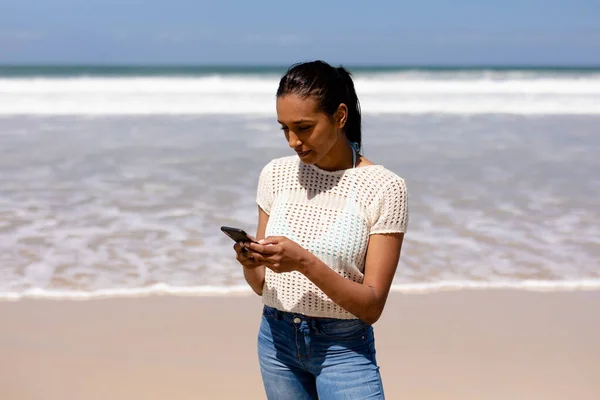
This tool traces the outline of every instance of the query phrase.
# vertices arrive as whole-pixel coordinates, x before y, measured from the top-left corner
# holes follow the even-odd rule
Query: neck
[[[331,171],[348,169],[356,167],[353,164],[353,158],[354,150],[353,150],[350,142],[344,136],[343,140],[338,140],[327,155],[317,163],[315,165],[321,169]]]

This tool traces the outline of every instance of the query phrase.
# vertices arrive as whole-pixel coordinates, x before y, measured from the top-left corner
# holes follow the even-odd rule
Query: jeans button
[[[297,324],[301,323],[301,319],[297,317],[295,318],[294,318],[293,322]]]

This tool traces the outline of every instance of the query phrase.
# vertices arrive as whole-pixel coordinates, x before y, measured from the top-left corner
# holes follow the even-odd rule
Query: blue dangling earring
[[[360,151],[360,145],[356,142],[350,142],[351,146],[353,150],[353,163],[352,168],[355,168],[356,166],[356,161],[357,155]]]

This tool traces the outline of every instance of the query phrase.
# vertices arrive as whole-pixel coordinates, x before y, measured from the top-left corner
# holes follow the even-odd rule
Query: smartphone
[[[236,242],[251,242],[258,243],[258,242],[250,238],[246,232],[244,230],[237,228],[226,226],[221,226],[221,230],[228,236],[233,240]]]

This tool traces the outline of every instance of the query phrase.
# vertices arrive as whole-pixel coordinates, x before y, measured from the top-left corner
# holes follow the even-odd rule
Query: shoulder
[[[371,224],[370,234],[381,233],[381,234],[406,232],[408,220],[408,201],[407,190],[405,181],[401,176],[390,170],[381,166],[372,170],[370,178],[371,190],[370,205],[367,209]]]
[[[296,175],[298,170],[300,159],[296,156],[287,156],[284,157],[273,159],[263,166],[259,176],[259,185],[272,187],[273,188],[278,187],[292,176]]]
[[[382,165],[377,165],[380,167],[373,170],[381,180],[382,179],[387,182],[404,182],[404,180],[401,176]]]
[[[288,156],[277,158],[270,160],[267,164],[263,166],[262,170],[263,172],[293,168],[297,168],[300,161],[297,156],[293,155],[294,156]]]
[[[405,181],[401,176],[382,165],[377,164],[364,167],[365,169],[361,176],[361,186],[362,186],[377,197],[393,194],[397,195],[399,194],[406,193],[406,185]]]

